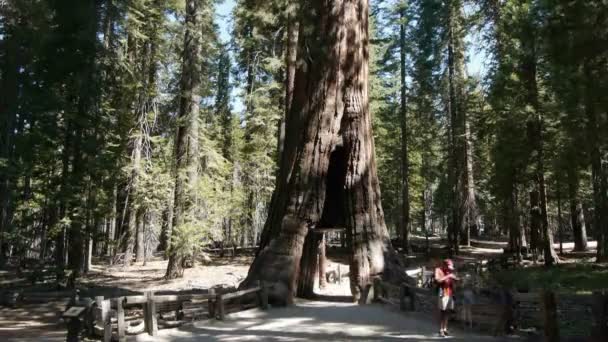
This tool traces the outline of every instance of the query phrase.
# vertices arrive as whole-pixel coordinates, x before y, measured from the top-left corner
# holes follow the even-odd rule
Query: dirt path
[[[446,340],[437,336],[437,328],[434,322],[421,318],[419,313],[401,313],[396,309],[376,304],[360,306],[356,304],[314,301],[302,301],[293,306],[281,308],[273,308],[267,311],[254,309],[229,315],[225,321],[202,321],[176,329],[161,330],[156,338],[141,334],[132,341],[173,341],[177,342],[196,341],[392,341],[423,341]],[[447,339],[453,341],[504,341],[508,340],[453,330],[453,337]]]

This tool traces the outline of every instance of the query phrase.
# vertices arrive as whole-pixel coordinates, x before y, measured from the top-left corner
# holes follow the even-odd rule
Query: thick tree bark
[[[275,192],[281,192],[282,200],[273,201],[264,231],[261,248],[250,269],[248,276],[241,286],[247,286],[257,280],[265,280],[275,284],[271,293],[271,299],[280,303],[290,303],[300,283],[300,268],[306,236],[320,225],[326,203],[327,177],[332,152],[337,153],[333,162],[338,164],[338,175],[345,181],[344,190],[331,190],[344,192],[343,196],[333,193],[328,196],[343,198],[344,214],[351,252],[351,288],[355,297],[370,286],[374,277],[383,275],[391,279],[404,279],[397,256],[390,243],[380,203],[379,187],[376,172],[367,93],[368,25],[368,9],[366,0],[341,0],[327,1],[315,0],[302,11],[304,15],[300,32],[298,61],[292,105],[286,128],[288,134],[285,149],[279,176],[281,180]]]
[[[287,35],[285,59],[286,66],[285,83],[285,107],[284,116],[281,120],[279,125],[278,158],[278,162],[280,166],[282,158],[285,141],[285,126],[290,112],[293,99],[293,95],[295,80],[299,26],[298,5],[296,0],[288,0],[287,9]]]
[[[199,90],[201,82],[200,58],[201,50],[201,34],[200,29],[202,4],[200,0],[186,0],[186,25],[184,41],[184,48],[180,89],[181,93],[177,137],[176,142],[176,161],[173,226],[166,277],[168,280],[183,276],[183,255],[179,248],[179,240],[186,237],[180,236],[180,227],[192,220],[188,216],[192,215],[191,209],[196,201],[195,188],[198,181],[198,160],[199,156],[198,137],[199,106],[200,100]]]
[[[401,82],[400,87],[400,113],[401,135],[401,206],[401,218],[400,222],[402,242],[402,246],[404,253],[408,254],[410,249],[409,242],[410,211],[409,190],[409,174],[408,139],[407,101],[406,66],[406,35],[405,8],[400,9],[400,78]]]
[[[311,299],[314,295],[314,285],[316,277],[318,273],[319,266],[318,259],[318,252],[321,246],[321,235],[314,232],[315,231],[310,230],[307,235],[304,242],[302,256],[300,262],[300,272],[297,293],[298,297]]]

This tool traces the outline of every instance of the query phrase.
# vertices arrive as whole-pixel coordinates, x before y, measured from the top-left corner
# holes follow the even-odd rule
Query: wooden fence
[[[496,335],[504,333],[508,318],[511,317],[516,325],[535,328],[544,335],[545,341],[551,342],[560,340],[560,334],[581,337],[594,337],[599,341],[608,335],[608,294],[604,292],[596,292],[592,294],[576,294],[547,291],[524,293],[511,293],[512,304],[500,303],[488,297],[479,296],[471,307],[472,320],[478,328],[490,331]],[[438,310],[437,303],[438,298],[435,289],[421,288],[404,283],[399,286],[377,280],[374,284],[374,297],[378,302],[399,307],[403,311],[419,311],[434,314]],[[490,292],[485,289],[479,292]],[[460,320],[460,314],[455,319]]]
[[[159,329],[176,327],[194,320],[204,318],[223,320],[228,313],[235,312],[254,307],[268,308],[268,294],[269,288],[264,282],[259,282],[254,287],[234,292],[224,293],[216,293],[214,289],[210,289],[208,293],[159,295],[152,292],[146,292],[142,295],[127,296],[107,299],[101,296],[86,300],[72,299],[69,308],[63,315],[68,327],[68,341],[77,341],[81,330],[84,329],[91,335],[102,337],[104,341],[117,340],[121,342],[126,340],[126,336],[145,332],[152,336],[156,336]]]

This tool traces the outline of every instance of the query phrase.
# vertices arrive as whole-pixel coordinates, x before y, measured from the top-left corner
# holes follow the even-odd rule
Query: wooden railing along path
[[[102,337],[104,341],[117,340],[121,342],[126,340],[126,335],[138,334],[145,332],[152,336],[156,336],[160,328],[172,328],[200,318],[208,318],[221,320],[225,319],[226,314],[255,307],[268,309],[268,296],[269,288],[264,282],[258,282],[254,287],[238,291],[225,293],[216,293],[214,289],[209,289],[208,293],[158,295],[151,291],[146,292],[142,295],[126,296],[106,299],[102,296],[98,296],[93,300],[83,300],[73,299],[67,311],[62,314],[68,325],[68,341],[77,341],[81,330],[84,329],[91,335]],[[241,303],[241,299],[255,296],[257,300]],[[143,309],[143,319],[132,313]],[[127,317],[127,308],[131,314]]]
[[[526,325],[536,327],[544,335],[545,341],[553,342],[560,340],[560,326],[563,327],[566,320],[573,325],[577,323],[589,326],[581,332],[586,337],[596,337],[600,341],[608,335],[608,293],[604,291],[591,294],[575,294],[545,290],[538,292],[530,292],[526,293],[512,292],[512,304],[499,303],[486,298],[471,305],[472,320],[476,325],[490,331],[496,335],[504,333],[505,323],[510,309],[513,318]],[[402,311],[417,311],[436,312],[437,308],[437,292],[432,288],[422,288],[403,283],[398,286],[377,279],[374,284],[374,298],[379,302],[398,307]]]

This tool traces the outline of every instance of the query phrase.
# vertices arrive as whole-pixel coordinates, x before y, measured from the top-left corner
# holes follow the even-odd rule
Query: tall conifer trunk
[[[400,108],[401,140],[401,203],[401,218],[400,222],[401,230],[402,245],[404,253],[409,253],[409,238],[410,212],[409,189],[409,176],[408,141],[407,99],[406,70],[406,37],[405,8],[401,8],[400,13],[400,79],[401,83],[400,96]]]
[[[577,171],[572,167],[568,167],[568,190],[570,209],[571,224],[573,232],[575,245],[574,250],[577,251],[583,251],[587,250],[587,237],[585,219],[583,208],[580,200],[579,187],[579,181]]]
[[[2,76],[0,83],[0,90],[3,94],[0,98],[0,110],[3,114],[0,120],[0,160],[3,160],[6,164],[0,167],[0,266],[4,264],[8,245],[6,241],[7,232],[11,224],[12,218],[12,208],[13,180],[8,171],[12,163],[12,156],[13,152],[15,124],[17,116],[19,86],[18,85],[18,76],[20,57],[20,51],[18,39],[10,32],[4,39],[1,46],[5,51],[5,56],[0,65]],[[15,19],[20,23],[23,19],[19,18]]]
[[[596,103],[597,99],[594,96],[594,87],[597,80],[596,76],[592,71],[592,66],[590,61],[585,61],[583,68],[584,69],[585,81],[584,97],[585,101],[585,113],[587,120],[587,125],[586,129],[588,142],[589,154],[592,173],[593,196],[594,212],[594,234],[597,241],[597,262],[603,262],[608,260],[608,166],[602,164],[602,152],[600,148],[600,123],[597,112]]]
[[[317,240],[307,236],[322,224],[321,219],[327,206],[326,195],[338,199],[337,207],[326,215],[341,215],[346,226],[351,254],[351,289],[356,299],[369,288],[374,277],[379,276],[403,280],[399,262],[390,242],[381,207],[368,104],[367,82],[368,72],[368,5],[366,0],[336,0],[330,1],[314,0],[302,9],[298,59],[293,100],[286,128],[286,137],[295,136],[293,140],[287,140],[277,190],[282,191],[284,200],[273,201],[263,235],[261,247],[242,286],[247,286],[256,280],[265,280],[275,284],[270,297],[277,302],[290,303],[298,287],[308,285],[311,277],[300,278],[300,265],[305,240]],[[335,172],[344,183],[344,188],[326,182],[332,153]]]
[[[530,145],[534,152],[533,159],[535,163],[535,178],[536,188],[534,191],[538,193],[540,210],[540,233],[545,265],[549,266],[559,262],[559,258],[553,246],[553,233],[548,223],[546,185],[544,167],[544,120],[542,115],[538,96],[537,69],[538,58],[537,53],[537,45],[535,41],[535,36],[536,28],[532,20],[532,13],[528,19],[528,22],[524,24],[525,28],[520,39],[522,45],[522,49],[525,51],[520,68],[520,74],[526,94],[525,93],[527,103],[532,109],[531,116],[528,123],[528,134]]]
[[[477,214],[473,173],[472,146],[470,130],[467,116],[466,101],[465,48],[464,42],[463,11],[462,2],[458,0],[449,1],[448,24],[448,61],[449,105],[451,132],[451,139],[450,156],[452,165],[451,184],[454,200],[453,204],[452,233],[454,248],[458,251],[458,243],[470,247],[470,228],[476,224]]]
[[[200,0],[186,0],[186,9],[184,47],[180,88],[180,103],[176,146],[175,163],[176,161],[173,227],[170,243],[169,260],[165,277],[169,280],[183,276],[183,256],[180,250],[180,239],[188,238],[180,235],[180,227],[189,223],[192,218],[191,210],[196,202],[196,186],[198,179],[198,160],[199,156],[198,137],[199,108],[200,98],[199,94],[201,69],[200,57],[201,51],[201,34],[200,30],[202,5]]]

